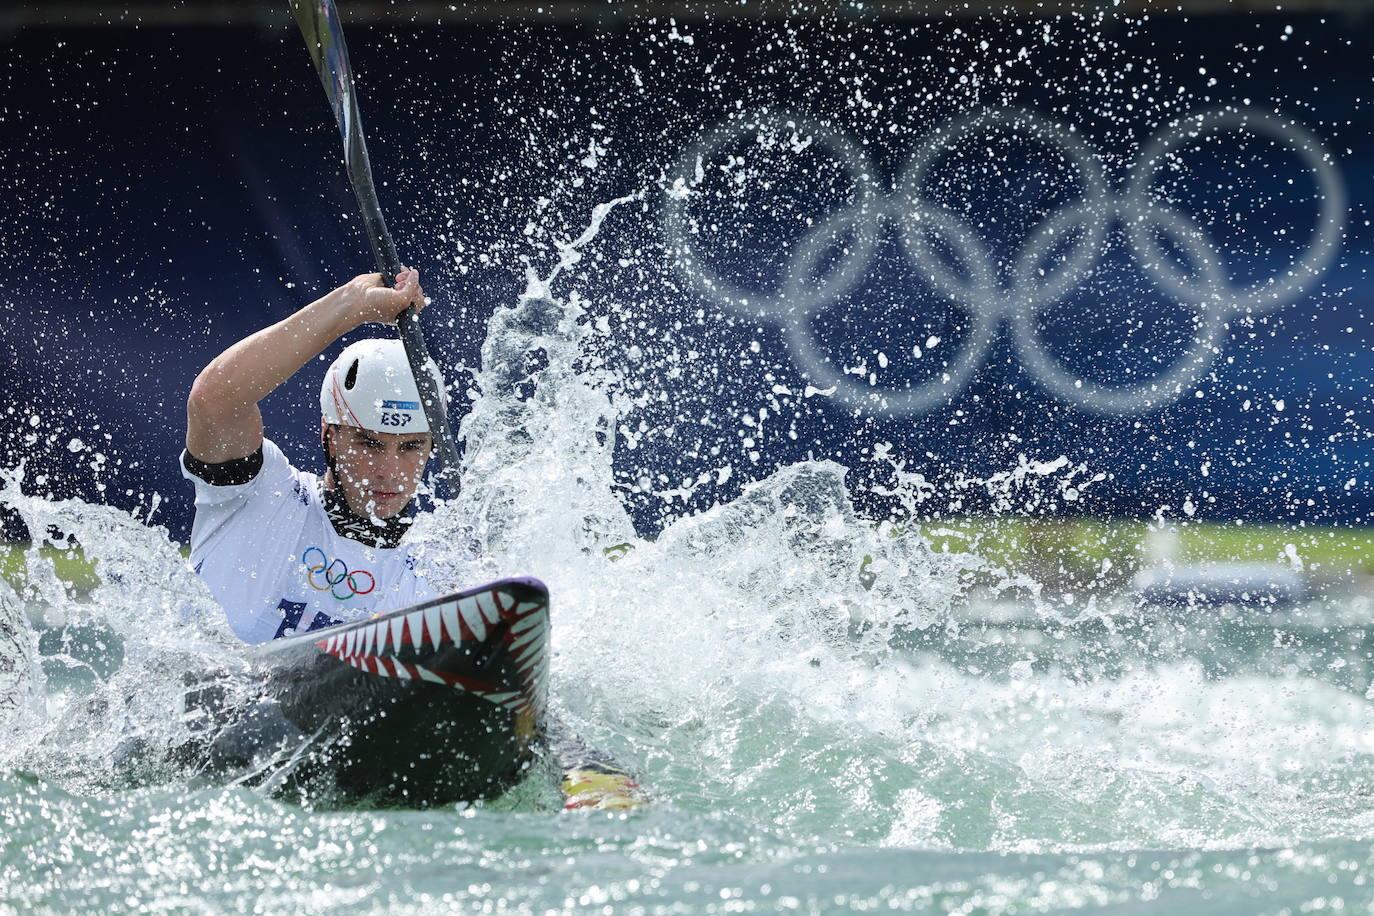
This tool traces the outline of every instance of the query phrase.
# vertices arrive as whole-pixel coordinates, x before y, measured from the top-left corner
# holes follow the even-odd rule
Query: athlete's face
[[[325,446],[332,450],[339,478],[335,483],[341,488],[350,509],[359,515],[389,518],[400,512],[414,495],[431,450],[432,440],[430,433],[393,434],[373,432],[349,426],[334,426]]]

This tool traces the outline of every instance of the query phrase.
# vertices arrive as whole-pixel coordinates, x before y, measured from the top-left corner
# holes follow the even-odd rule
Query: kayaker
[[[395,339],[364,339],[346,347],[326,372],[321,389],[320,437],[327,469],[323,477],[297,469],[265,434],[259,402],[344,335],[368,323],[392,323],[410,305],[420,310],[427,304],[415,269],[398,273],[394,289],[383,284],[379,273],[358,276],[288,317],[241,340],[212,360],[197,376],[188,398],[186,447],[180,458],[183,475],[195,485],[195,512],[191,541],[191,562],[226,613],[230,627],[244,642],[259,643],[412,604],[437,594],[417,571],[414,558],[400,545],[413,517],[411,505],[431,451],[432,437],[402,343]]]
[[[422,310],[426,301],[415,270],[398,273],[396,289],[383,286],[380,273],[359,276],[283,320],[236,343],[211,361],[198,375],[188,396],[186,449],[181,454],[182,475],[194,483],[196,512],[191,535],[191,562],[226,613],[230,627],[244,642],[259,643],[414,604],[440,595],[417,571],[402,541],[413,517],[410,506],[433,447],[430,431],[402,343],[395,339],[368,339],[347,346],[329,368],[322,382],[320,435],[327,469],[323,477],[296,469],[264,432],[259,402],[338,339],[366,323],[392,323],[410,304]],[[563,771],[562,786],[567,808],[634,808],[645,798],[632,777],[559,727],[551,748]]]

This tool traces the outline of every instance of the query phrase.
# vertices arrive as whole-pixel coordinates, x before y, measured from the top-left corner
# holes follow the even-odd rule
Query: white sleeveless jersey
[[[438,595],[417,571],[415,562],[404,545],[394,548],[370,547],[337,533],[323,505],[318,475],[297,470],[273,442],[263,440],[263,465],[252,481],[238,485],[215,486],[188,472],[182,452],[181,473],[195,485],[195,515],[191,539],[191,563],[226,613],[231,628],[243,641],[255,644],[403,607]]]

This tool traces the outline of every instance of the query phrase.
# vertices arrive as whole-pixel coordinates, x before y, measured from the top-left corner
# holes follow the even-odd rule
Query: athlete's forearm
[[[191,402],[218,413],[235,413],[257,404],[341,336],[356,327],[351,321],[347,286],[334,290],[285,319],[259,331],[229,347],[204,368],[193,385]]]
[[[342,335],[368,322],[393,322],[412,303],[417,311],[424,307],[424,297],[416,271],[407,269],[396,277],[397,287],[383,286],[380,274],[362,275],[337,288],[286,319],[245,338],[224,351],[201,371],[194,383],[187,403],[187,449],[192,456],[207,463],[218,463],[253,454],[262,443],[263,427],[258,403]]]

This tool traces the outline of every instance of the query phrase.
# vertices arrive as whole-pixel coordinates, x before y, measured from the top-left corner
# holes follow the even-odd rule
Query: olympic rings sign
[[[312,546],[303,553],[301,560],[307,571],[307,581],[312,588],[318,591],[329,591],[339,601],[349,600],[353,597],[370,594],[376,587],[375,578],[371,573],[365,570],[350,571],[346,563],[341,559],[337,558],[330,560],[321,548]],[[338,589],[341,585],[347,587],[347,593],[340,595]],[[316,563],[310,560],[312,553],[316,555]],[[363,588],[363,576],[366,581]]]
[[[1021,365],[1046,388],[1065,401],[1102,414],[1138,415],[1163,407],[1191,388],[1219,355],[1226,325],[1233,315],[1267,312],[1297,300],[1327,270],[1339,249],[1346,217],[1345,187],[1330,154],[1317,138],[1303,128],[1252,109],[1214,109],[1191,115],[1151,137],[1132,166],[1123,192],[1114,194],[1100,156],[1072,130],[1024,109],[1000,109],[960,116],[937,127],[914,155],[890,197],[880,197],[873,182],[876,172],[859,146],[834,129],[788,113],[755,111],[718,127],[687,149],[675,169],[663,213],[663,229],[669,251],[693,293],[724,308],[777,325],[797,364],[809,378],[854,407],[899,415],[925,412],[955,397],[983,364],[1002,324],[1008,324]],[[1234,282],[1223,267],[1225,259],[1197,222],[1160,200],[1152,187],[1164,161],[1206,135],[1224,131],[1267,137],[1289,148],[1314,177],[1320,202],[1317,224],[1300,257],[1279,274],[1244,285]],[[820,217],[795,247],[778,289],[770,292],[744,289],[712,271],[695,238],[703,227],[688,211],[703,182],[730,148],[751,142],[762,144],[769,131],[800,149],[813,145],[840,163],[855,189],[846,208]],[[1035,317],[1061,301],[1094,270],[1114,226],[1124,232],[1137,265],[1161,291],[1194,314],[1193,335],[1185,351],[1157,374],[1137,384],[1109,385],[1081,378],[1061,364],[1040,341]],[[881,387],[873,375],[865,383],[833,365],[822,353],[811,320],[858,288],[866,277],[884,230],[898,232],[905,257],[935,291],[971,316],[971,328],[940,377],[904,388]],[[922,196],[927,176],[938,157],[966,137],[1000,127],[1061,154],[1077,173],[1078,201],[1048,215],[1031,230],[1005,276],[973,226],[953,211]],[[957,271],[937,253],[937,242],[954,254],[963,270]],[[834,267],[818,277],[823,257],[840,247]],[[1161,242],[1171,246],[1192,269],[1180,268]]]

